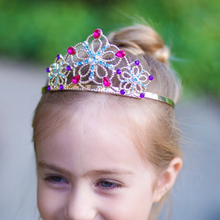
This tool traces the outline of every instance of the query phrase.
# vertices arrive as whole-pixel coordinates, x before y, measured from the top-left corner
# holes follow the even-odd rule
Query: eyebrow
[[[84,175],[86,176],[104,175],[128,175],[132,174],[132,172],[128,170],[120,168],[116,168],[118,169],[107,169],[95,170],[91,170],[87,171]],[[53,170],[58,172],[63,173],[67,175],[72,176],[72,173],[68,170],[64,168],[59,167],[53,164],[49,164],[43,161],[39,161],[38,163],[38,167]]]

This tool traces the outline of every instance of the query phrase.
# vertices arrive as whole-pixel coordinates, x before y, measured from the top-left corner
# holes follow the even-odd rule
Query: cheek
[[[54,190],[50,188],[45,184],[43,180],[38,180],[37,193],[37,203],[39,212],[42,219],[47,220],[52,220],[57,218],[59,219],[61,215],[62,217],[63,207],[65,203],[65,199],[59,192]]]
[[[106,217],[103,219],[110,220],[147,220],[153,203],[152,202],[153,197],[151,187],[149,183],[149,188],[146,183],[144,188],[140,185],[137,186],[139,187],[134,187],[126,189],[125,190],[124,192],[118,194],[117,196],[104,199],[101,204],[102,204],[101,208],[103,216]]]

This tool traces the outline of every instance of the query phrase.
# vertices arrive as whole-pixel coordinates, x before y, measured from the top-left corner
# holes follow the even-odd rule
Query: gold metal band
[[[168,104],[174,108],[175,105],[173,101],[170,99],[160,95],[148,92],[145,92],[145,96],[144,98],[150,99],[162,102]],[[78,86],[74,86],[74,88],[70,89],[58,90],[60,89],[54,90],[50,90],[50,92],[57,91],[72,91],[70,90],[79,91],[89,91],[93,92],[108,93],[122,96],[126,96],[128,95],[122,95],[118,93],[114,93],[106,91],[106,92],[101,91],[97,90],[88,90],[90,89],[86,90],[80,89],[80,87]],[[47,90],[47,86],[46,86],[42,88],[42,93],[49,91]],[[136,97],[132,97],[133,98],[138,98]],[[130,97],[132,96],[128,96],[129,97]]]

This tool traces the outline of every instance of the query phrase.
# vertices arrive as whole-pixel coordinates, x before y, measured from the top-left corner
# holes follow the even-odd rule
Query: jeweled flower
[[[96,84],[107,86],[106,82],[105,77],[109,78],[110,81],[114,75],[115,67],[121,62],[121,58],[117,57],[115,54],[120,50],[114,45],[109,44],[107,38],[102,33],[99,29],[94,32],[95,34],[89,36],[85,41],[74,46],[76,53],[73,55],[69,54],[73,63],[73,66],[78,68],[77,70],[77,74],[80,75],[79,85],[83,86],[93,80]]]
[[[120,90],[124,89],[123,90],[127,93],[127,92],[135,94],[142,94],[141,96],[143,96],[142,92],[143,93],[146,92],[146,88],[149,83],[149,78],[148,78],[150,74],[145,70],[143,68],[141,64],[136,61],[132,63],[131,64],[130,66],[121,68],[121,74],[117,74],[118,77],[120,81]]]

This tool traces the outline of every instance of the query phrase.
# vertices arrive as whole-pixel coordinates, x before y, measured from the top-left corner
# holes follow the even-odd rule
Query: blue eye
[[[45,180],[56,184],[59,183],[64,183],[62,182],[67,183],[67,181],[63,178],[59,176],[50,176],[45,179]]]
[[[115,186],[117,184],[110,182],[106,181],[102,181],[101,183],[100,181],[100,185],[105,188],[110,188]]]
[[[114,182],[108,181],[101,181],[97,183],[97,186],[104,190],[112,190],[113,189],[123,187],[121,185]]]

